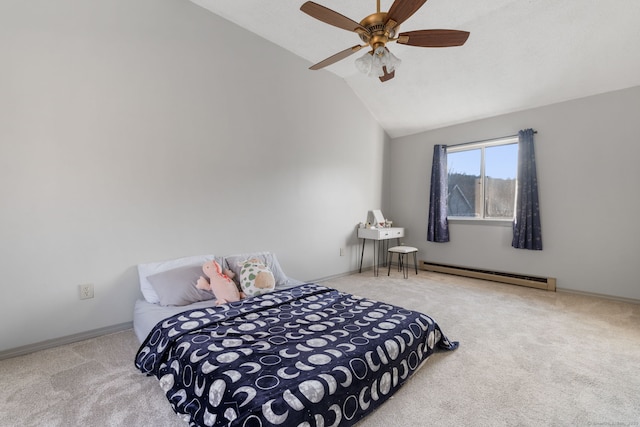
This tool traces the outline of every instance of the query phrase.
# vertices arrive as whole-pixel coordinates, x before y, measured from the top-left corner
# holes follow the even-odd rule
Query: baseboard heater
[[[427,261],[419,260],[419,269],[461,276],[487,280],[516,285],[529,287],[551,291],[556,291],[556,279],[548,277],[535,276],[512,273],[493,271],[481,269],[441,264],[432,263]]]

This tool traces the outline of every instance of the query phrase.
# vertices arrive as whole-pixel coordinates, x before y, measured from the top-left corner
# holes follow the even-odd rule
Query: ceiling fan
[[[362,71],[372,76],[377,76],[383,83],[393,78],[395,74],[395,69],[400,62],[389,50],[385,45],[390,42],[395,42],[406,45],[421,47],[445,47],[460,46],[465,43],[470,33],[465,31],[436,29],[410,31],[397,34],[400,25],[417,11],[428,0],[395,0],[387,12],[380,12],[380,0],[377,0],[377,12],[366,17],[358,23],[330,9],[311,1],[305,2],[300,9],[305,13],[323,22],[358,34],[364,45],[356,45],[337,53],[310,67],[311,70],[318,70],[342,60],[361,49],[370,45],[371,50],[356,61],[356,66]]]

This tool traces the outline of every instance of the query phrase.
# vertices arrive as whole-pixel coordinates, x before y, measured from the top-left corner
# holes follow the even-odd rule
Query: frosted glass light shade
[[[371,77],[381,77],[385,75],[383,67],[386,67],[388,73],[392,72],[401,64],[401,60],[394,55],[385,47],[381,46],[372,51],[366,53],[355,61],[356,68],[361,72]]]
[[[372,57],[371,52],[367,52],[362,56],[355,61],[356,68],[362,73],[365,74],[369,74],[371,71],[372,61]]]

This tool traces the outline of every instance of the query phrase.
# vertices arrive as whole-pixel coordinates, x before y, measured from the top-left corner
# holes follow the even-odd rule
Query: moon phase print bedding
[[[157,323],[136,354],[135,364],[143,373],[156,376],[175,412],[186,416],[192,426],[348,426],[356,423],[391,397],[436,349],[455,350],[459,344],[447,339],[436,322],[426,314],[352,295],[315,284],[304,284],[294,288],[270,293],[215,307],[186,311]]]

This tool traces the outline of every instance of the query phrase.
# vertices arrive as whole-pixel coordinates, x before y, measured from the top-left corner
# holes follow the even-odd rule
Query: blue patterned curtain
[[[514,248],[534,250],[542,250],[541,226],[539,210],[538,188],[534,147],[534,132],[531,128],[519,131],[518,170],[518,175],[516,209],[516,213],[513,224],[513,236],[512,245]]]
[[[431,179],[430,198],[427,237],[427,241],[436,242],[449,242],[449,231],[447,217],[447,203],[448,181],[446,145],[434,145]]]

